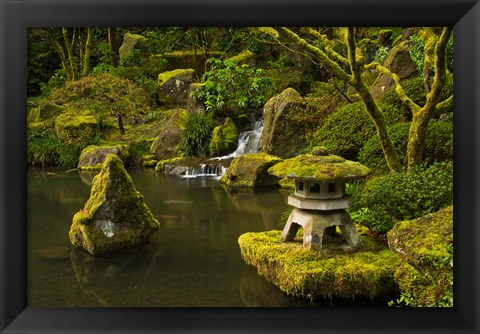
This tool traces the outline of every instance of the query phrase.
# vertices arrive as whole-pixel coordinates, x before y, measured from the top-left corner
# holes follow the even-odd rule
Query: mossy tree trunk
[[[348,51],[348,58],[335,51],[335,42],[319,32],[311,28],[303,28],[297,33],[288,28],[282,27],[274,29],[266,27],[259,30],[270,35],[278,40],[283,46],[285,42],[294,43],[302,48],[319,61],[335,76],[355,89],[362,100],[365,108],[376,128],[387,164],[391,172],[396,172],[402,169],[395,149],[386,127],[385,117],[375,100],[370,90],[361,77],[363,70],[376,69],[381,73],[389,75],[395,83],[395,90],[401,101],[408,106],[412,114],[412,120],[406,154],[407,168],[419,165],[423,162],[423,155],[427,134],[428,123],[432,117],[436,117],[443,111],[451,107],[453,103],[453,95],[440,102],[441,92],[446,83],[446,45],[453,29],[449,27],[443,28],[440,37],[436,33],[436,29],[430,28],[425,28],[424,36],[425,46],[424,50],[425,54],[424,72],[425,86],[427,93],[425,106],[419,106],[405,93],[397,75],[386,68],[377,63],[365,64],[365,58],[356,45],[355,28],[339,30],[339,40],[344,39]],[[300,33],[315,38],[321,42],[322,48],[317,47],[300,36]],[[431,75],[435,75],[431,84]]]
[[[65,72],[67,81],[77,80],[83,76],[86,76],[90,70],[90,63],[93,35],[93,28],[89,27],[84,31],[79,28],[69,28],[63,27],[58,29],[50,28],[46,28],[49,33],[51,42],[60,59],[62,68]]]
[[[320,39],[325,45],[325,51],[311,44],[290,29],[282,27],[278,29],[279,34],[275,37],[293,42],[300,46],[312,54],[319,60],[336,76],[354,88],[362,99],[366,111],[370,116],[375,126],[380,139],[381,146],[390,171],[397,172],[401,170],[401,166],[391,139],[387,131],[384,114],[380,109],[375,101],[371,92],[364,82],[361,76],[363,65],[357,56],[358,50],[355,40],[355,32],[354,28],[349,28],[347,32],[347,36],[348,58],[342,56],[333,49],[325,36],[310,28],[304,29],[304,32]]]

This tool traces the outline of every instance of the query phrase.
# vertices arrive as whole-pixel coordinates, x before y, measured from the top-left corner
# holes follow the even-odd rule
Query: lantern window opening
[[[310,186],[310,193],[320,193],[320,184],[318,183],[312,183]]]
[[[334,183],[329,183],[328,186],[328,193],[335,193],[336,191],[336,184]]]

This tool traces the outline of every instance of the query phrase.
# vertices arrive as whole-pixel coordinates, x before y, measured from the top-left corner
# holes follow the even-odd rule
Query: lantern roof
[[[357,162],[347,160],[339,156],[328,154],[325,149],[319,149],[317,148],[312,151],[317,155],[309,154],[300,155],[291,159],[287,159],[275,165],[268,170],[269,173],[282,178],[287,177],[308,180],[315,180],[327,182],[329,181],[346,180],[363,177],[370,173],[369,168]]]

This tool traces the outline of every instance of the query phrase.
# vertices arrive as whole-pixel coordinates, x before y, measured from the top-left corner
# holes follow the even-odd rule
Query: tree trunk
[[[108,27],[108,42],[111,54],[111,65],[114,67],[118,67],[119,59],[118,53],[118,49],[116,46],[116,28],[114,27]]]
[[[83,56],[82,71],[82,76],[86,76],[90,70],[90,62],[91,52],[93,33],[93,28],[89,27],[87,29],[87,37],[85,43],[85,48]]]
[[[125,135],[125,130],[124,128],[122,115],[117,115],[118,119],[118,126],[121,134],[124,135]]]
[[[420,165],[423,161],[423,153],[425,145],[428,132],[428,124],[431,117],[430,116],[432,113],[422,108],[419,113],[414,114],[412,120],[410,128],[409,137],[407,148],[407,163],[409,168],[413,166]]]

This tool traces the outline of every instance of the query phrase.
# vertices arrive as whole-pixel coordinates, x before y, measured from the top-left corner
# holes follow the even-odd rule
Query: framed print
[[[24,1],[0,0],[0,108],[0,333],[85,332],[229,333],[296,332],[479,333],[479,182],[480,4],[474,0],[456,1],[203,1]]]

